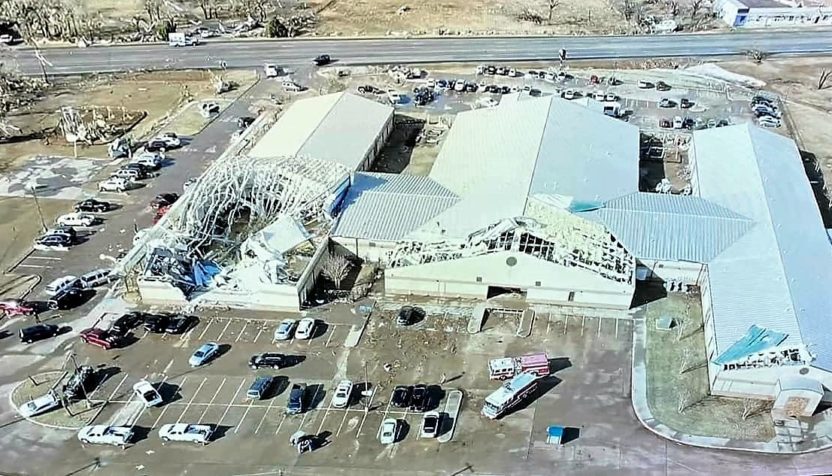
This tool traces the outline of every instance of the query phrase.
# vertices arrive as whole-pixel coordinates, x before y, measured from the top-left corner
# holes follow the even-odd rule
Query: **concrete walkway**
[[[637,317],[634,322],[632,382],[632,402],[635,413],[640,422],[649,430],[659,436],[680,444],[706,448],[789,455],[814,452],[832,448],[832,417],[828,412],[824,412],[808,420],[801,421],[793,420],[780,427],[775,427],[775,436],[772,440],[765,442],[693,435],[670,428],[654,417],[648,405],[646,373],[646,335],[645,320]]]

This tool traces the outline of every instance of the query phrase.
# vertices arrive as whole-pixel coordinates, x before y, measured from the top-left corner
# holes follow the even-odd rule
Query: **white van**
[[[98,269],[85,274],[78,278],[80,286],[84,289],[90,289],[108,283],[110,280],[111,269]]]
[[[291,80],[286,80],[282,82],[282,86],[285,91],[290,92],[300,92],[304,89],[299,85]]]
[[[70,288],[79,285],[78,278],[74,276],[69,275],[59,278],[58,278],[46,285],[45,292],[50,295],[54,295],[59,293]]]

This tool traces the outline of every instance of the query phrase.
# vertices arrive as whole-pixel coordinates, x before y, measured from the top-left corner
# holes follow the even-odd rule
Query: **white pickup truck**
[[[97,444],[119,446],[124,446],[128,444],[133,435],[133,431],[131,427],[125,426],[94,425],[82,427],[78,434],[78,439],[85,444]]]
[[[159,431],[159,438],[164,441],[182,441],[200,444],[208,444],[213,430],[212,425],[176,423],[178,424],[166,424],[161,427]]]

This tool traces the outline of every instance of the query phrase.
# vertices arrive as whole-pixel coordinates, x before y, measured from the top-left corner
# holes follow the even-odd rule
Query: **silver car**
[[[274,333],[274,340],[277,341],[290,340],[294,336],[294,332],[297,325],[297,321],[293,319],[283,319],[280,323]]]

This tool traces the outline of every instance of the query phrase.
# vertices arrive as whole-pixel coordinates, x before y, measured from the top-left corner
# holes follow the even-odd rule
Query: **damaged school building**
[[[507,292],[522,294],[528,302],[619,309],[631,308],[637,281],[656,280],[672,283],[671,289],[699,289],[704,317],[710,384],[714,394],[776,399],[775,410],[790,415],[810,415],[832,385],[832,331],[824,324],[832,302],[822,285],[832,281],[832,250],[799,153],[792,140],[749,124],[695,131],[690,152],[691,195],[676,195],[639,192],[639,128],[555,96],[504,101],[499,107],[458,113],[428,177],[367,172],[392,128],[393,109],[346,93],[297,101],[248,153],[216,162],[156,227],[166,229],[141,244],[147,249],[138,288],[148,302],[214,303],[243,308],[294,310],[302,308],[334,244],[361,258],[382,264],[386,294],[482,299]]]

